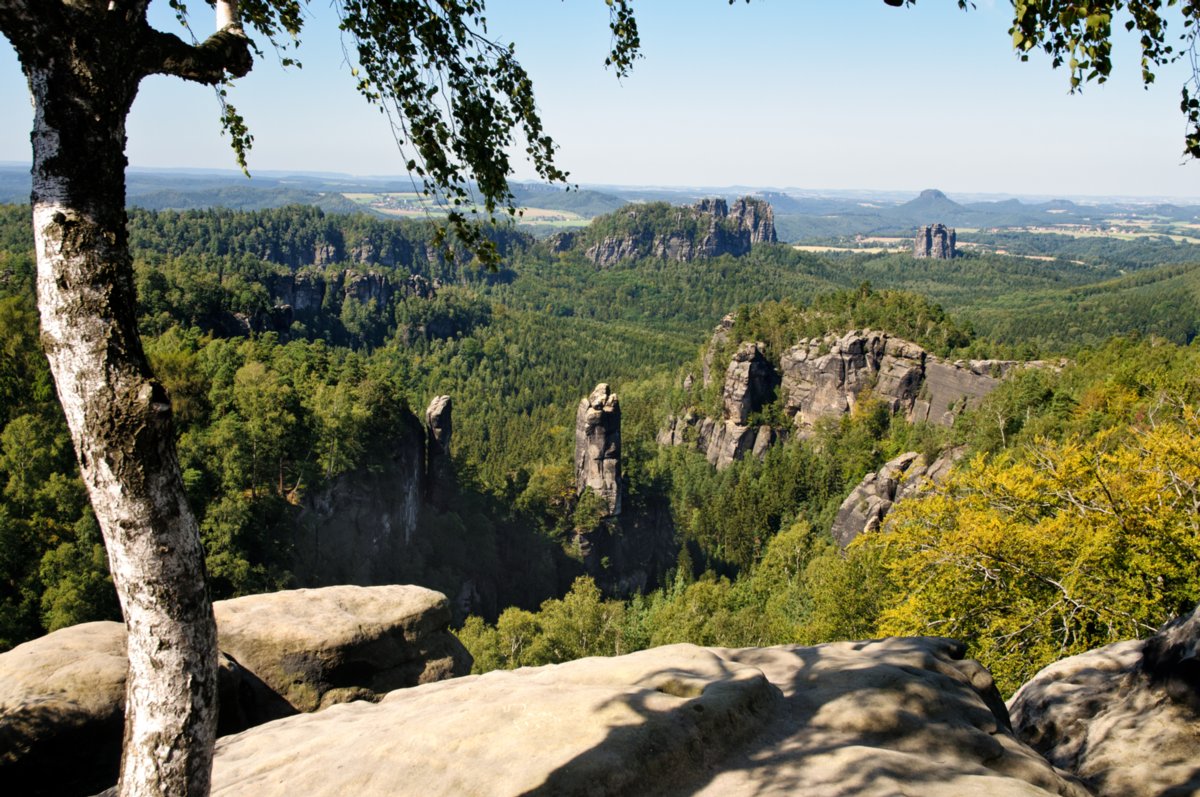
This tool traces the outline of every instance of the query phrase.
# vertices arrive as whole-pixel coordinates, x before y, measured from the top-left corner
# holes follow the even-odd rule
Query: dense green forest
[[[562,253],[506,227],[492,231],[505,265],[489,272],[435,241],[428,226],[290,207],[265,211],[132,211],[130,227],[146,351],[173,399],[186,485],[200,522],[216,598],[294,585],[291,532],[307,498],[333,483],[383,469],[432,395],[454,397],[453,496],[444,508],[426,513],[404,573],[453,596],[465,582],[491,585],[462,630],[481,671],[677,641],[735,645],[916,633],[963,635],[1008,688],[1049,659],[1115,638],[1142,633],[1200,595],[1200,574],[1169,564],[1195,558],[1195,512],[1185,500],[1153,512],[1140,485],[1165,485],[1185,495],[1196,429],[1198,266],[1141,247],[1046,261],[975,253],[948,262],[866,254],[824,256],[763,244],[745,256],[683,262],[650,258],[598,268],[576,247]],[[908,424],[868,398],[851,414],[717,472],[696,450],[660,447],[653,441],[666,416],[690,404],[717,410],[720,385],[684,389],[719,318],[732,311],[734,331],[713,354],[719,373],[739,340],[760,340],[773,355],[803,338],[864,327],[886,330],[946,357],[1070,357],[1066,368],[1023,372],[947,429]],[[28,207],[5,206],[0,218],[0,649],[66,624],[116,615],[102,545],[74,467],[70,443],[38,345]],[[602,380],[622,397],[623,468],[632,512],[666,506],[677,555],[672,568],[642,593],[615,599],[583,576],[576,535],[596,522],[576,498],[572,460],[576,404]],[[870,535],[841,553],[827,533],[837,508],[852,486],[894,455],[913,450],[932,455],[963,446],[968,465],[935,496],[906,505],[889,533]],[[1065,486],[1059,504],[1024,495],[1006,515],[986,498],[1041,479]],[[1036,547],[1071,511],[1084,516],[1052,551]],[[1095,473],[1112,485],[1131,467],[1145,475],[1098,501]],[[1015,594],[1033,615],[1005,632],[1004,611]],[[652,233],[675,217],[664,210],[642,217]],[[780,425],[782,412],[768,407],[759,420]],[[596,223],[620,231],[620,213]],[[995,578],[971,581],[981,567]]]

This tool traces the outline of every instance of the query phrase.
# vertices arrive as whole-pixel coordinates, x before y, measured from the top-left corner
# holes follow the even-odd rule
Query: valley
[[[481,673],[683,643],[739,648],[932,633],[962,639],[1007,697],[1051,661],[1151,632],[1189,607],[1200,582],[1193,499],[1200,363],[1200,260],[1187,236],[1088,233],[1080,221],[1007,227],[958,227],[958,256],[913,258],[911,235],[862,232],[832,244],[782,242],[780,212],[760,197],[712,197],[677,206],[656,198],[595,216],[587,226],[535,235],[519,224],[488,228],[503,264],[484,269],[453,242],[439,243],[422,209],[410,220],[397,192],[342,192],[355,202],[394,204],[397,218],[295,205],[261,209],[130,210],[130,233],[145,350],[172,398],[185,485],[200,522],[211,594],[220,600],[296,588],[415,583],[447,595],[444,614]],[[9,352],[0,369],[0,543],[0,644],[6,649],[55,629],[119,617],[97,527],[85,500],[37,341],[28,207],[0,207],[0,331]]]

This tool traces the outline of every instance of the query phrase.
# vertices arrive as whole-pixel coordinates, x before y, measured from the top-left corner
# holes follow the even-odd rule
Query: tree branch
[[[229,77],[242,77],[250,71],[253,63],[250,40],[229,29],[219,31],[197,46],[189,45],[173,34],[150,29],[146,38],[143,59],[146,74],[166,74],[205,84],[214,85]]]
[[[12,45],[19,55],[24,55],[23,50],[28,48],[28,43],[33,40],[39,27],[40,20],[34,10],[32,0],[0,0],[0,32]]]

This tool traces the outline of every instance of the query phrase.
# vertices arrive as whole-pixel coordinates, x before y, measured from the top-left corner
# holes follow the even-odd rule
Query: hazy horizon
[[[558,161],[574,183],[591,186],[772,187],[808,192],[914,192],[934,186],[950,195],[1065,198],[1200,199],[1197,164],[1181,160],[1185,125],[1177,103],[1187,64],[1161,70],[1149,91],[1141,88],[1136,42],[1115,25],[1114,72],[1108,83],[1068,96],[1068,75],[1039,54],[1022,64],[1012,52],[1008,3],[979,2],[976,10],[962,13],[952,3],[923,0],[910,9],[891,9],[878,0],[737,3],[666,0],[636,5],[645,55],[622,82],[602,66],[609,47],[607,9],[601,1],[494,0],[487,5],[490,35],[517,43],[517,54],[533,79],[546,129],[560,146]],[[329,7],[312,5],[300,53],[304,69],[283,70],[269,52],[230,92],[256,139],[250,158],[251,172],[329,172],[353,175],[404,174],[386,119],[356,95]],[[213,89],[157,75],[145,80],[128,122],[129,159],[133,168],[234,169],[233,156],[220,132]],[[31,115],[25,83],[11,48],[0,39],[0,107],[12,122],[0,129],[0,161],[28,162]],[[151,21],[164,30],[178,30],[167,4],[159,0],[151,5]],[[192,17],[198,35],[210,24],[205,6]],[[525,162],[514,158],[518,181],[534,176]]]

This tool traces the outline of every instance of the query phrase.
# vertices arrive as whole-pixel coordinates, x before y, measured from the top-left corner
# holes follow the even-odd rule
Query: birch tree
[[[146,18],[150,0],[0,0],[0,29],[16,51],[33,99],[32,218],[37,258],[37,289],[42,339],[83,477],[104,537],[110,567],[127,626],[129,663],[125,742],[119,785],[121,795],[203,795],[208,792],[215,733],[217,646],[196,520],[186,501],[175,448],[170,399],[162,385],[153,378],[135,326],[135,292],[125,213],[126,119],[142,78],[159,73],[218,87],[250,71],[256,50],[247,29],[289,59],[303,23],[301,0],[242,0],[206,0],[215,10],[215,33],[196,45],[152,27]],[[508,149],[518,131],[527,157],[545,180],[565,179],[553,162],[553,143],[543,132],[530,81],[511,47],[487,38],[483,0],[339,0],[340,28],[357,56],[357,90],[389,112],[408,170],[452,207],[477,199],[489,213],[510,205]],[[637,54],[637,30],[625,0],[608,0],[614,39],[608,61],[622,74]],[[223,123],[242,164],[252,139],[234,107],[222,102]],[[456,209],[448,224],[486,259],[488,243]],[[183,0],[169,0],[181,20],[189,19]]]

